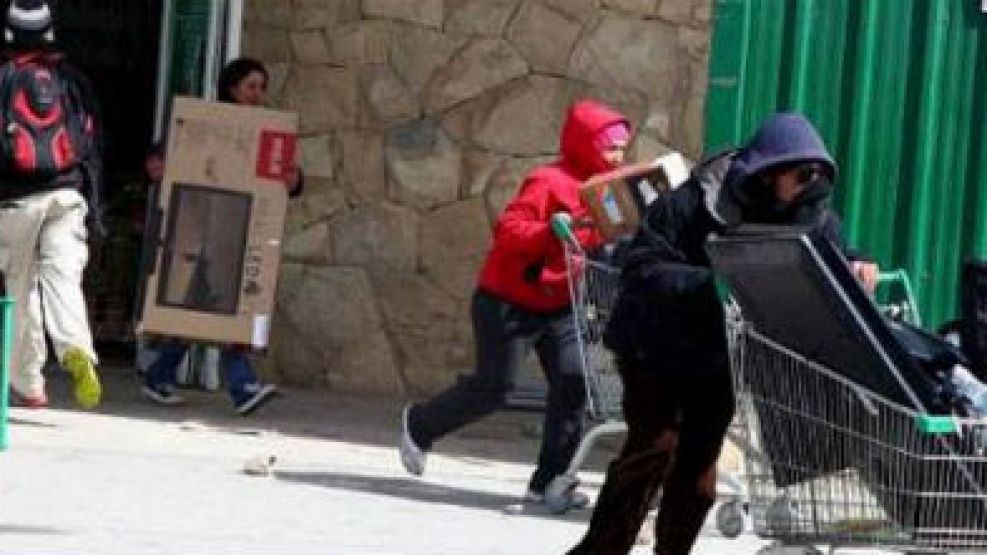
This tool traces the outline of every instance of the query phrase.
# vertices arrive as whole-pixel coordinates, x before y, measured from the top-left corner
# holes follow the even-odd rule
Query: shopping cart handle
[[[563,241],[569,242],[574,245],[579,245],[572,228],[572,219],[571,215],[565,212],[557,212],[552,215],[550,222],[552,230],[556,237]]]
[[[903,288],[905,295],[905,302],[898,308],[909,315],[911,320],[914,325],[921,326],[921,318],[919,313],[918,306],[910,278],[906,270],[902,269],[893,270],[880,272],[878,276],[878,285],[897,283]]]
[[[951,416],[920,414],[916,416],[916,425],[921,433],[930,435],[953,434],[958,432],[960,428],[955,418]]]

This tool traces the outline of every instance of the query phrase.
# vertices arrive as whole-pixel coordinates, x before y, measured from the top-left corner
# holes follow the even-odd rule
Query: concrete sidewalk
[[[44,411],[12,410],[11,449],[0,455],[0,554],[318,554],[561,554],[578,540],[588,522],[588,510],[557,518],[539,510],[520,510],[517,501],[526,484],[536,452],[538,415],[502,413],[439,444],[423,480],[406,476],[394,451],[399,406],[393,401],[292,389],[251,418],[236,417],[223,394],[191,393],[188,406],[171,409],[149,405],[137,396],[137,381],[128,371],[107,372],[108,400],[98,413],[82,413],[70,408],[64,379],[55,379],[50,390],[56,406]],[[694,553],[704,555],[753,554],[763,542],[749,536],[727,541],[709,528]],[[246,460],[274,455],[278,458],[269,477],[252,477],[241,472]],[[608,452],[599,452],[584,475],[589,493],[595,493]],[[650,553],[644,546],[634,553]]]

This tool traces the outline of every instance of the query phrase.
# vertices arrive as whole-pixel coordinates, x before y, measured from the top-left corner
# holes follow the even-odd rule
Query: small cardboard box
[[[148,227],[150,249],[138,332],[207,342],[245,344],[261,350],[267,346],[279,264],[287,198],[284,177],[296,166],[298,115],[253,107],[214,103],[190,98],[176,98],[173,106],[164,178],[158,193],[155,212]]]
[[[677,186],[683,178],[681,167],[685,165],[677,152],[650,162],[640,163],[621,167],[609,172],[595,176],[586,181],[581,188],[581,196],[588,206],[596,226],[608,242],[622,235],[633,233],[639,224],[643,210],[655,197],[658,190],[667,190]]]

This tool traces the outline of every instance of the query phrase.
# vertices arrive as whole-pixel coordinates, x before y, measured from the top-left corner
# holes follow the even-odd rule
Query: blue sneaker
[[[233,394],[236,411],[242,416],[248,415],[272,399],[278,392],[277,387],[271,384],[262,384],[259,382],[252,382],[244,385],[240,391]]]

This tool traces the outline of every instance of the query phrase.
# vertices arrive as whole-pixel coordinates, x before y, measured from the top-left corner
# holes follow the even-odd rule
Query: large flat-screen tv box
[[[285,178],[296,165],[298,114],[179,97],[174,100],[167,144],[165,172],[148,230],[149,235],[139,333],[217,343],[245,344],[261,350],[267,346],[277,280],[287,200]]]

